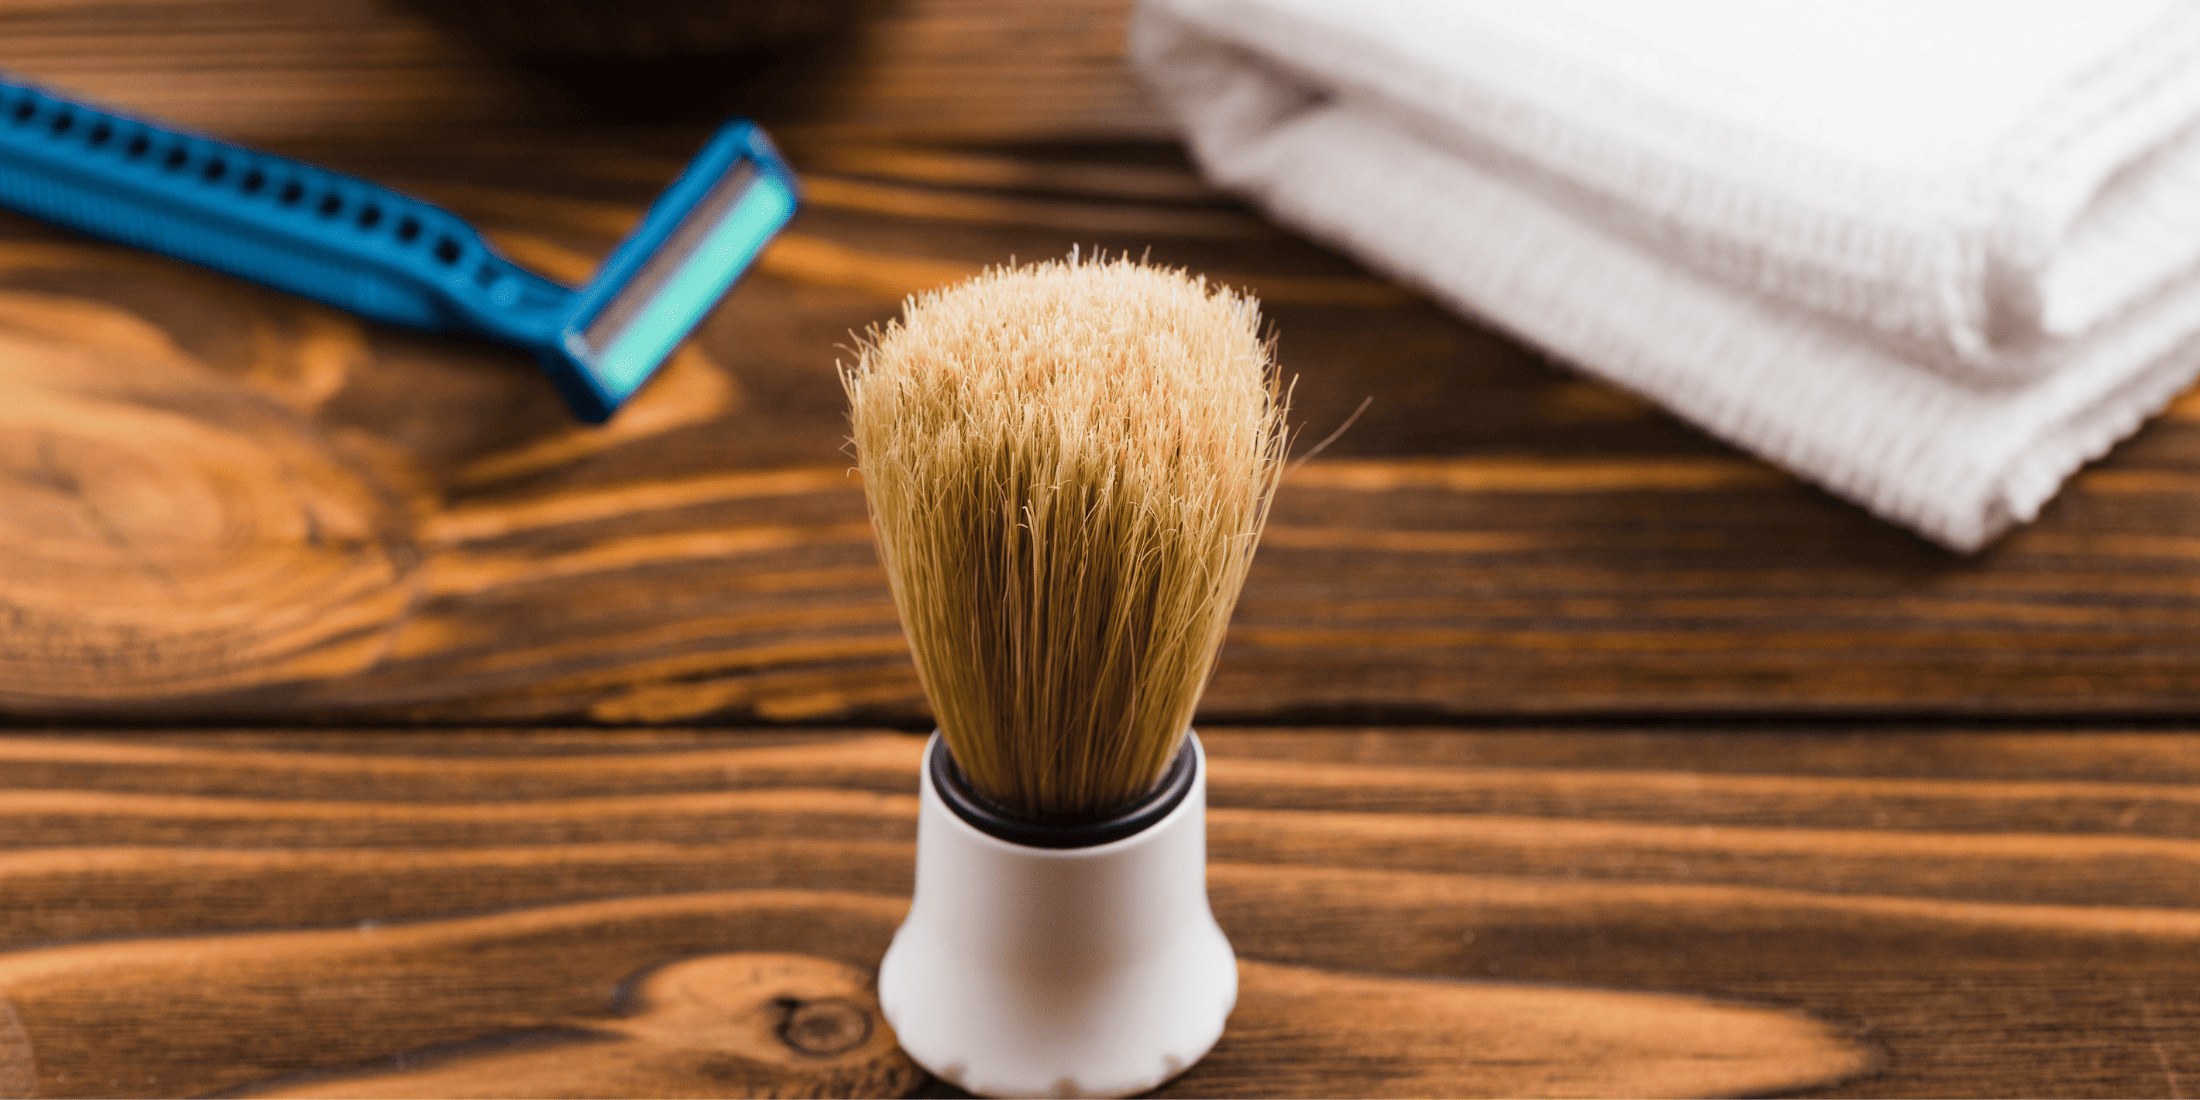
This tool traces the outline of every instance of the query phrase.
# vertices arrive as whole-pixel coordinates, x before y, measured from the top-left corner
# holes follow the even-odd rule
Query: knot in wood
[[[871,1036],[873,1028],[872,1016],[864,1007],[849,999],[836,997],[807,1000],[783,996],[775,1002],[782,1009],[782,1017],[775,1034],[790,1048],[806,1055],[825,1057],[838,1055],[860,1046]]]

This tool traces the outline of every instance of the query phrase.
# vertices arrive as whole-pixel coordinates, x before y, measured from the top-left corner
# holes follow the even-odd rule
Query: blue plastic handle
[[[636,389],[726,291],[795,209],[797,190],[791,173],[758,128],[738,120],[723,127],[580,293],[522,269],[491,249],[474,229],[449,211],[371,182],[78,103],[0,77],[0,205],[95,236],[193,262],[384,322],[428,330],[474,332],[533,350],[581,418],[600,422]]]

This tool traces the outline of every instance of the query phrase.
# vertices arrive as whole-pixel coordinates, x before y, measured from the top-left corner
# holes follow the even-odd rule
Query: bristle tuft
[[[1156,782],[1178,749],[1209,676],[1283,467],[1285,406],[1254,300],[1174,270],[1075,258],[1000,270],[912,299],[903,320],[872,333],[843,377],[874,530],[915,660],[949,749],[977,792],[1029,821],[1094,818],[1134,801]]]

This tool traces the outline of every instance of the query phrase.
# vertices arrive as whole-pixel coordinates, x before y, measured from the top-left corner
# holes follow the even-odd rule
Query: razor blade
[[[632,396],[731,288],[795,211],[799,192],[793,175],[760,128],[736,119],[719,129],[585,286],[573,289],[528,271],[494,251],[475,229],[450,211],[365,180],[89,106],[0,76],[0,206],[110,241],[192,262],[384,322],[425,330],[476,334],[533,351],[580,420],[602,422]]]

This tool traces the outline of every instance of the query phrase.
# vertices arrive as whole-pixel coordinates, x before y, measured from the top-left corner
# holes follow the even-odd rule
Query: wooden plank
[[[1239,1012],[1214,1055],[1168,1091],[1173,1095],[1374,1095],[1717,1094],[1790,1089],[1825,1095],[2177,1095],[2200,1069],[2200,905],[2190,888],[2200,739],[2188,734],[1770,730],[1735,751],[1719,732],[1212,729],[1211,897],[1247,968]],[[582,1091],[895,1094],[922,1083],[880,1035],[866,983],[907,898],[917,736],[823,729],[770,745],[743,731],[263,731],[0,737],[0,1085],[44,1095],[272,1094],[545,1095]]]
[[[627,899],[371,928],[151,940],[43,950],[0,960],[0,978],[23,1034],[15,1056],[34,1065],[41,1096],[137,1093],[149,1077],[164,1091],[313,1096],[784,1095],[790,1088],[818,1095],[902,1095],[922,1081],[878,1016],[870,970],[904,907],[885,898],[827,892],[757,891]],[[1239,1041],[1253,1050],[1284,1045],[1297,1053],[1207,1074],[1220,1089],[1185,1080],[1171,1090],[1272,1095],[1319,1091],[1358,1077],[1370,1095],[1573,1095],[1584,1091],[1676,1096],[1789,1087],[1848,1074],[1867,1064],[1862,1049],[1808,1017],[1669,995],[1581,990],[1541,990],[1331,974],[1307,968],[1247,963]],[[1370,1017],[1383,1009],[1379,1046],[1308,1026],[1321,1016]],[[1335,1065],[1355,1059],[1395,1067],[1379,1074],[1338,1075]],[[802,946],[810,953],[727,950],[762,943]],[[1505,1047],[1505,1058],[1483,1057],[1474,1045]]]
[[[832,365],[855,333],[893,316],[901,296],[998,262],[1093,247],[1148,252],[1266,294],[1304,430],[1324,435],[1372,395],[1367,415],[1285,485],[1205,707],[1208,720],[1681,713],[2188,715],[2200,701],[2199,398],[2188,398],[2075,481],[2040,521],[1973,559],[1946,554],[1288,236],[1207,189],[1167,147],[1020,151],[892,147],[804,139],[813,203],[691,346],[607,429],[575,427],[523,358],[469,343],[382,329],[232,280],[8,219],[0,221],[0,617],[0,706],[20,716],[469,722],[926,721],[843,448],[845,419]],[[386,143],[321,148],[345,166],[404,183],[470,214],[516,255],[553,274],[581,279],[678,163],[684,137],[595,134],[546,164],[540,137],[448,147]]]

